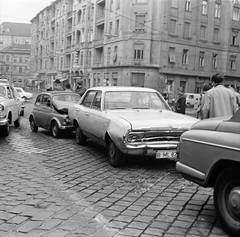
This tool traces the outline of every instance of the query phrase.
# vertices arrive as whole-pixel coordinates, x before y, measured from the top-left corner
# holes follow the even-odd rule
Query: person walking
[[[212,82],[213,88],[209,90],[205,93],[203,105],[202,110],[202,118],[205,119],[214,117],[231,116],[235,113],[237,109],[236,96],[234,92],[223,85],[224,77],[225,76],[221,73],[217,73],[212,76]]]
[[[207,91],[211,89],[210,85],[204,85],[202,91],[201,95],[198,102],[196,110],[197,114],[197,118],[203,119],[202,118],[202,113],[201,113],[204,103],[204,96],[206,92]]]
[[[86,89],[85,86],[84,86],[82,81],[78,82],[77,83],[77,87],[75,92],[79,94],[81,96],[85,93]]]
[[[185,114],[186,106],[186,99],[184,95],[183,89],[184,88],[180,87],[177,89],[178,93],[179,96],[175,105],[174,111],[178,113]]]
[[[68,82],[65,87],[65,91],[70,92],[72,92],[71,87],[71,86]]]

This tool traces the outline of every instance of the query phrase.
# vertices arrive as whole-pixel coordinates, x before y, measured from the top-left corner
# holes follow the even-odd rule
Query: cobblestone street
[[[28,101],[25,115],[22,119],[20,128],[11,127],[9,137],[0,137],[1,154],[0,159],[0,236],[27,236],[36,237],[40,236],[57,237],[68,236],[77,237],[106,237],[114,236],[118,237],[129,236],[151,237],[164,236],[228,236],[223,230],[215,211],[212,194],[212,189],[206,189],[196,185],[182,178],[180,174],[175,170],[175,162],[164,160],[157,161],[131,158],[123,168],[114,168],[110,166],[107,160],[106,150],[92,142],[88,141],[86,146],[78,146],[75,141],[74,133],[66,134],[62,139],[54,139],[49,132],[42,129],[37,133],[31,132],[28,120],[29,110],[32,104]]]

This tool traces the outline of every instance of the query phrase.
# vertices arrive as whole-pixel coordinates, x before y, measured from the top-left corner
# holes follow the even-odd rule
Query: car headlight
[[[142,140],[143,139],[145,135],[144,136],[144,132],[130,132],[128,135],[128,141],[132,142]]]
[[[70,123],[71,123],[70,119],[67,115],[64,119],[64,125]]]
[[[0,111],[3,111],[4,110],[4,106],[0,104]]]

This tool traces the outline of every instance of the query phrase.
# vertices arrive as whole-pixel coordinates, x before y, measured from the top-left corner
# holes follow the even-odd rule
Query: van
[[[197,93],[184,93],[184,95],[186,99],[186,107],[193,107],[197,102],[198,104],[201,95]]]

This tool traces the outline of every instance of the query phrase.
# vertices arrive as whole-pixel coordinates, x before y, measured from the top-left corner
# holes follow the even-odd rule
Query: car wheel
[[[226,228],[231,234],[231,236],[240,236],[240,175],[239,177],[240,172],[240,168],[228,168],[219,175],[216,182],[214,189],[214,203],[219,217],[223,224]]]
[[[22,97],[26,103],[27,100],[27,97],[25,96]]]
[[[20,113],[20,116],[24,116],[24,111],[23,109]]]
[[[8,136],[9,134],[9,124],[7,123],[6,125],[2,126],[2,132],[3,136]]]
[[[81,129],[78,125],[76,128],[76,140],[77,144],[82,145],[86,144],[87,137],[83,134]]]
[[[110,164],[114,167],[119,167],[123,165],[125,161],[125,154],[122,153],[116,146],[111,139],[108,144],[107,151],[108,149],[108,156]]]
[[[15,128],[16,127],[19,127],[20,125],[20,116],[14,123]]]
[[[58,138],[61,136],[61,131],[56,121],[53,121],[51,126],[51,130],[53,137]]]
[[[33,117],[30,117],[30,127],[33,132],[37,132],[38,131],[38,127],[35,122]]]

